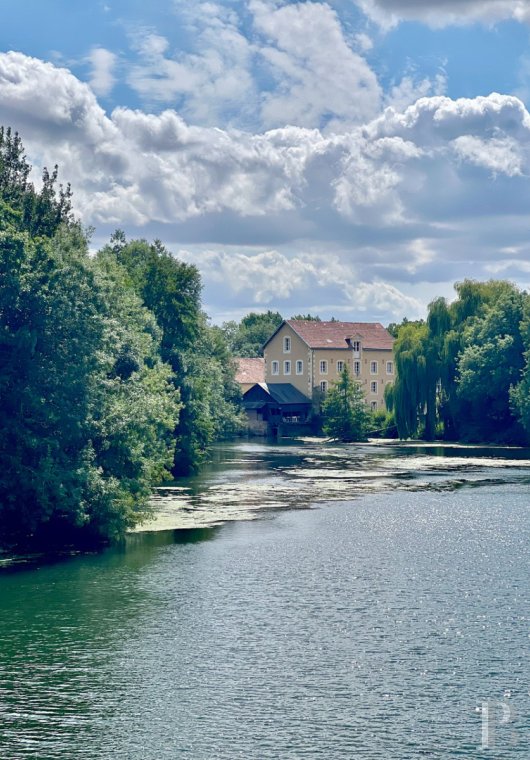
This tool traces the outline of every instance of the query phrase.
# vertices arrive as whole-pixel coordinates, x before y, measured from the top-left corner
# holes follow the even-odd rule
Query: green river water
[[[529,588],[530,502],[530,450],[385,444],[337,446],[309,440],[279,445],[241,441],[218,448],[214,462],[197,477],[159,489],[153,499],[156,517],[122,546],[95,554],[49,559],[34,557],[6,566],[0,573],[0,754],[1,760],[90,760],[236,759],[292,759],[530,758]]]

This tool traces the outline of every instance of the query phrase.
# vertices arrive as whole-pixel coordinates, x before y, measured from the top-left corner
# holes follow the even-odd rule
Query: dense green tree
[[[233,321],[225,322],[222,328],[231,351],[235,356],[252,358],[263,356],[263,346],[283,322],[283,318],[280,313],[268,310],[264,313],[251,312],[242,319],[240,323]]]
[[[525,365],[522,371],[520,380],[511,390],[511,397],[512,407],[527,434],[527,438],[530,439],[530,294],[524,294],[523,318],[520,324],[521,336],[523,341]]]
[[[176,445],[172,470],[175,475],[184,474],[196,469],[207,456],[212,443],[220,437],[238,429],[242,424],[239,408],[239,390],[234,380],[235,368],[223,332],[208,326],[207,320],[201,309],[201,281],[196,267],[179,261],[169,253],[158,240],[151,244],[143,240],[126,241],[124,234],[118,230],[97,257],[100,262],[111,261],[123,269],[129,285],[153,314],[161,331],[161,359],[172,367],[172,384],[179,391],[182,407],[174,433]]]
[[[157,358],[156,324],[138,301],[112,281],[103,279],[90,259],[81,230],[76,225],[48,240],[39,235],[35,239],[4,224],[0,237],[0,466],[0,523],[3,537],[26,538],[47,536],[67,540],[82,532],[103,538],[116,537],[144,514],[152,482],[161,478],[173,443],[169,435],[178,413],[178,399],[168,383],[169,368],[164,368]],[[123,357],[127,351],[134,356],[135,364],[124,368]]]
[[[182,373],[179,378],[179,386],[184,408],[176,431],[177,439],[174,469],[174,474],[183,474],[195,470],[209,455],[210,448],[215,441],[240,431],[243,426],[243,418],[240,408],[241,395],[239,386],[234,379],[236,367],[221,331],[208,325],[205,317],[203,316],[200,332],[192,350],[187,351],[183,356]]]
[[[460,428],[465,438],[472,440],[513,441],[522,436],[510,405],[510,389],[520,381],[524,363],[524,349],[520,326],[523,317],[524,295],[510,285],[493,303],[488,304],[482,311],[482,316],[471,320],[463,332],[463,348],[457,360],[457,395],[460,402]]]
[[[42,188],[38,193],[28,179],[30,171],[19,136],[0,128],[0,541],[75,542],[88,535],[98,539],[116,538],[146,514],[152,485],[163,477],[172,461],[174,446],[173,432],[180,410],[178,393],[170,382],[171,368],[160,360],[161,331],[154,318],[131,289],[120,268],[102,267],[89,256],[86,236],[71,214],[69,189],[56,188],[57,172],[44,172]]]
[[[21,138],[9,128],[0,127],[0,199],[16,217],[18,229],[27,231],[33,236],[39,235],[46,237],[52,236],[62,223],[72,222],[71,190],[69,185],[57,187],[58,169],[56,165],[51,175],[47,168],[43,170],[41,190],[37,191],[29,179],[31,165],[27,162]]]
[[[400,437],[423,436],[430,440],[440,428],[447,439],[518,441],[522,434],[510,405],[510,389],[520,378],[523,362],[523,344],[520,331],[525,296],[512,284],[502,281],[476,282],[467,280],[456,285],[457,299],[449,305],[444,299],[437,299],[430,304],[426,323],[409,323],[399,326],[395,348],[397,377],[393,387],[387,391],[387,405],[394,410]]]
[[[399,330],[403,327],[407,325],[412,324],[420,325],[424,323],[424,320],[411,321],[406,316],[401,323],[390,323],[386,328],[391,335],[395,338],[398,338]]]
[[[428,346],[428,326],[424,323],[409,323],[400,329],[399,336],[394,345],[396,370],[396,379],[393,385],[385,387],[385,401],[388,409],[394,412],[397,427],[401,438],[408,438],[416,436],[421,426],[425,426],[425,412],[428,399],[432,399],[432,390],[429,386],[429,378],[427,366]]]
[[[368,433],[369,437],[380,438],[395,438],[398,436],[394,413],[383,409],[378,409],[370,413],[370,420]]]
[[[344,442],[365,441],[370,423],[370,413],[367,407],[363,389],[360,383],[352,378],[346,365],[339,379],[331,384],[322,404],[323,430],[326,435]]]

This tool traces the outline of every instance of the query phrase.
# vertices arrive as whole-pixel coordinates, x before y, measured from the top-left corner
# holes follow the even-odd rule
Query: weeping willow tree
[[[396,329],[398,336],[394,347],[397,377],[393,386],[386,391],[387,407],[394,411],[399,434],[403,438],[421,436],[431,441],[439,431],[446,439],[489,440],[517,440],[521,429],[515,416],[521,408],[521,391],[512,390],[520,379],[524,364],[523,325],[523,308],[529,297],[507,281],[476,282],[467,280],[455,285],[457,299],[451,304],[441,297],[430,303],[426,322],[404,323]]]
[[[420,428],[426,428],[433,418],[433,404],[436,393],[436,387],[432,388],[428,358],[429,350],[429,329],[426,323],[408,323],[401,328],[394,347],[397,378],[393,386],[387,386],[385,396],[387,408],[394,413],[400,438],[409,438],[417,436]]]

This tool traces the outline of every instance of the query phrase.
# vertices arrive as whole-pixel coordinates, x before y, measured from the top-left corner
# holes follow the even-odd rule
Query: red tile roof
[[[308,320],[287,320],[286,322],[310,348],[319,348],[342,349],[348,348],[347,339],[360,340],[363,348],[369,349],[392,350],[394,339],[386,329],[379,323],[342,322],[334,321],[327,322]]]
[[[238,366],[235,379],[239,384],[253,383],[263,383],[265,380],[265,373],[264,358],[237,358],[236,362]]]

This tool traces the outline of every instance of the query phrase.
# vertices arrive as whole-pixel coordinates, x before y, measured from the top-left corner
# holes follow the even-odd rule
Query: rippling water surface
[[[438,758],[530,758],[529,603],[530,453],[518,450],[384,446],[340,447],[308,442],[302,445],[271,446],[243,443],[219,449],[217,461],[199,477],[157,492],[158,518],[149,526],[154,532],[133,534],[123,548],[52,564],[39,563],[0,575],[0,758],[125,760],[262,758],[379,759]],[[489,733],[484,735],[482,704],[488,701]]]

